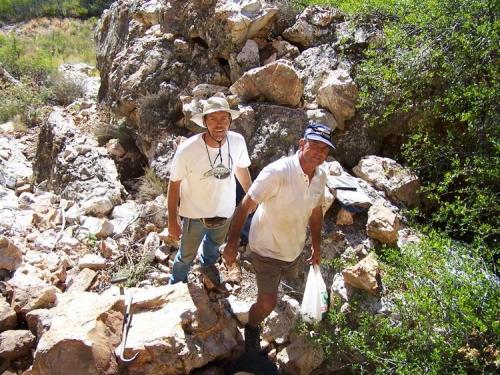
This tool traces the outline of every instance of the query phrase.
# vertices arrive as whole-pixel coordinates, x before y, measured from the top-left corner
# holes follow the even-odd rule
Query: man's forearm
[[[178,216],[178,206],[180,195],[180,182],[169,182],[167,197],[167,211],[169,220],[177,220]]]
[[[245,192],[246,193],[250,187],[251,183],[251,177],[248,168],[237,168],[235,172],[236,177],[241,186]]]
[[[319,251],[321,242],[321,232],[323,224],[323,220],[322,207],[320,206],[314,209],[309,221],[310,231],[311,229],[311,235],[312,247],[315,251]]]
[[[244,209],[242,205],[239,205],[236,209],[232,219],[231,224],[229,231],[227,243],[233,245],[237,246],[239,237],[243,227],[248,217],[249,213]]]
[[[249,213],[253,211],[257,205],[250,197],[247,193],[243,199],[240,205],[237,207],[232,219],[227,242],[230,246],[231,245],[237,246],[239,237],[242,229],[248,217]]]

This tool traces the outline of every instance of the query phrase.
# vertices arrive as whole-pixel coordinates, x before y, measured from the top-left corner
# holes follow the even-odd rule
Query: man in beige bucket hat
[[[252,181],[248,169],[250,162],[245,141],[241,135],[229,130],[232,120],[239,116],[239,112],[230,108],[226,99],[214,96],[203,102],[203,112],[193,116],[191,120],[206,130],[202,133],[194,135],[179,146],[172,162],[167,202],[169,234],[176,240],[181,239],[181,245],[175,258],[170,283],[186,282],[190,266],[197,254],[198,247],[202,242],[202,250],[200,261],[203,273],[219,278],[218,273],[214,265],[219,258],[219,246],[224,243],[236,202],[236,178],[246,193]]]

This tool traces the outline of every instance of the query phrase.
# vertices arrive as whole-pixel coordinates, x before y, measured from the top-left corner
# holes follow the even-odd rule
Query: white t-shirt
[[[321,204],[326,183],[326,173],[320,168],[316,168],[315,173],[310,183],[308,177],[303,171],[299,162],[298,154],[289,157],[283,158],[270,164],[263,169],[248,191],[251,198],[259,205],[252,220],[249,237],[249,248],[260,255],[285,261],[292,261],[298,257],[302,250],[305,242],[308,223],[313,209]]]
[[[229,131],[226,140],[221,149],[222,156],[222,164],[233,171],[227,179],[218,179],[213,176],[203,176],[212,169],[211,162],[214,167],[221,163],[220,157],[218,157],[219,148],[213,148],[205,144],[201,133],[193,136],[179,145],[172,162],[170,181],[181,181],[180,192],[180,202],[179,215],[189,218],[231,217],[235,209],[236,193],[236,182],[234,172],[235,167],[245,168],[251,165],[245,141],[241,134]],[[210,158],[207,154],[207,148]]]

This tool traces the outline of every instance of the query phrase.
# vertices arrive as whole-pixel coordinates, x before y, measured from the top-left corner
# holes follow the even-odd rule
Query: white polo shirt
[[[320,168],[316,168],[315,173],[309,184],[309,177],[301,169],[298,153],[290,157],[283,158],[270,164],[263,169],[248,191],[251,198],[259,205],[252,220],[249,237],[249,245],[251,250],[262,256],[269,257],[285,261],[292,261],[297,258],[303,249],[306,237],[308,223],[313,209],[321,204],[326,183],[326,173]]]
[[[231,217],[235,209],[236,195],[236,182],[234,172],[235,167],[245,168],[251,165],[245,141],[241,134],[229,131],[226,142],[221,146],[222,164],[226,167],[232,166],[232,171],[229,177],[225,179],[218,179],[213,176],[203,176],[212,168],[210,162],[215,166],[220,163],[220,158],[216,158],[220,149],[206,146],[201,134],[194,135],[179,145],[172,162],[170,181],[181,181],[179,215],[190,218]],[[230,157],[233,162],[228,162]]]

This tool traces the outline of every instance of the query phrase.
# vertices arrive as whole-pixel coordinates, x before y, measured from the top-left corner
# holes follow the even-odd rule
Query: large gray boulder
[[[253,69],[247,72],[230,87],[230,91],[234,94],[239,96],[243,101],[250,101],[262,98],[271,103],[293,107],[298,105],[302,96],[303,90],[303,84],[293,66],[286,60],[279,60],[261,67]]]
[[[255,176],[264,166],[284,156],[292,155],[298,148],[298,140],[303,137],[303,132],[308,122],[306,114],[303,110],[268,104],[259,103],[249,105],[243,119],[237,119],[234,123],[235,129],[245,135],[251,162],[251,171]]]
[[[22,151],[27,147],[14,138],[9,138],[0,136],[0,186],[6,187],[10,189],[14,189],[19,186],[30,181],[33,174],[31,164],[26,158]]]
[[[125,349],[126,357],[138,352],[138,357],[128,368],[128,374],[186,374],[196,368],[202,367],[213,360],[227,358],[230,354],[241,342],[241,337],[237,328],[236,322],[222,305],[210,302],[202,285],[198,281],[190,282],[189,286],[183,283],[141,291],[134,293],[134,310],[133,324],[130,330]]]
[[[326,42],[333,39],[335,36],[335,30],[334,23],[343,20],[344,16],[336,9],[331,7],[327,7],[311,6],[313,7],[308,7],[298,16],[295,24],[283,32],[283,36],[289,41],[298,45],[302,48],[309,48]]]
[[[353,168],[353,172],[359,177],[369,182],[379,189],[384,190],[390,198],[409,206],[414,206],[418,204],[418,191],[420,187],[420,179],[410,169],[402,166],[392,159],[372,155],[366,156],[360,160],[358,164]]]
[[[54,309],[48,310],[50,315],[40,314],[33,316],[34,319],[41,318],[49,321],[42,324],[51,326],[39,339],[30,375],[61,375],[65,374],[84,375],[94,375],[115,374],[119,371],[113,350],[120,342],[123,317],[123,301],[120,297],[109,294],[98,295],[94,293],[83,292],[81,293],[65,293],[59,299],[58,304]],[[40,324],[32,320],[31,325],[36,327]]]

